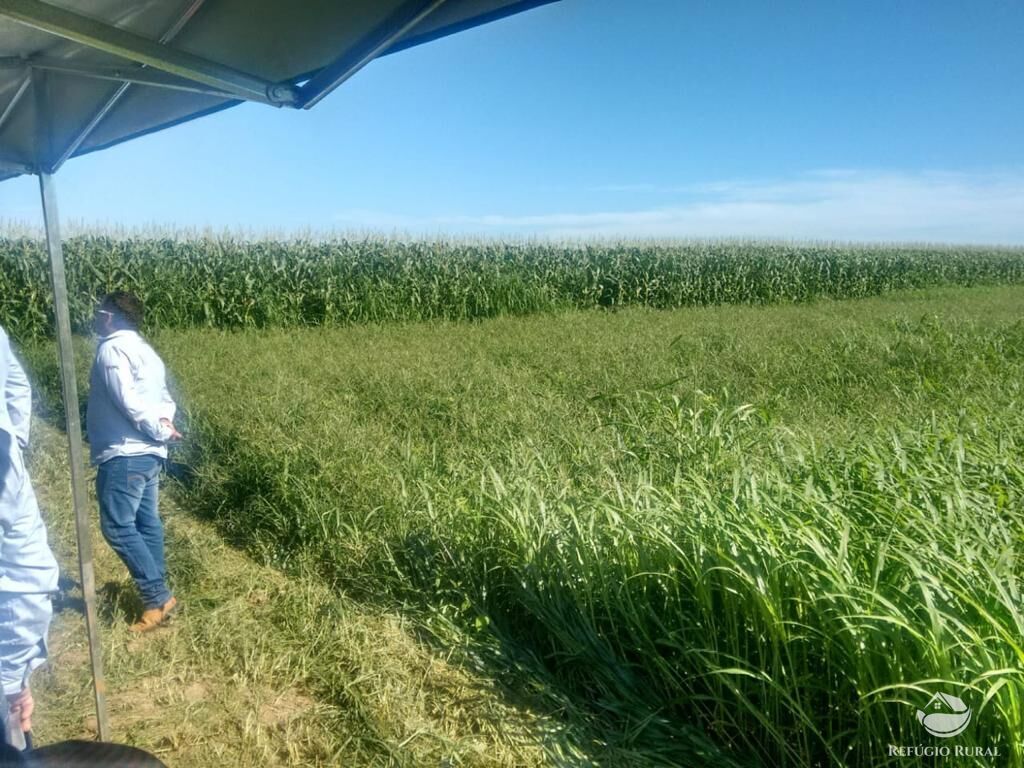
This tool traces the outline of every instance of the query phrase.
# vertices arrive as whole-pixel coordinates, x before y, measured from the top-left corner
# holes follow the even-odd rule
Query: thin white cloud
[[[457,215],[425,218],[370,211],[343,211],[337,222],[348,226],[409,231],[559,237],[690,238],[750,237],[850,241],[916,241],[961,243],[1024,244],[1024,173],[976,174],[941,172],[905,173],[827,169],[788,179],[718,181],[662,190],[666,203],[637,210],[624,207],[584,212],[563,211],[521,215]]]
[[[648,183],[619,183],[617,184],[602,184],[589,188],[589,191],[596,192],[625,193],[646,192],[657,191],[661,188],[654,184]]]

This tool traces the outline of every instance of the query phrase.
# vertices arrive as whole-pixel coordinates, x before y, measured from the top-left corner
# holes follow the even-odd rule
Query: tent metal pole
[[[227,66],[168,46],[81,14],[70,11],[40,0],[0,0],[0,16],[103,52],[149,66],[230,93],[235,98],[261,102],[274,106],[293,106],[297,98],[294,87],[287,83],[274,83]]]
[[[234,94],[211,88],[190,80],[139,65],[131,65],[119,67],[99,66],[68,61],[54,57],[35,57],[24,59],[12,57],[0,57],[0,69],[9,68],[16,62],[18,67],[27,66],[36,69],[59,72],[97,79],[119,82],[133,83],[207,95],[228,99],[235,99]]]
[[[86,611],[86,624],[92,673],[99,740],[109,741],[110,731],[105,702],[105,679],[103,674],[102,655],[96,611],[95,586],[81,430],[66,283],[54,182],[51,174],[39,171],[39,178],[46,237],[50,262],[67,431],[80,575]]]
[[[310,109],[335,89],[359,71],[398,40],[444,4],[447,0],[407,0],[381,25],[340,57],[317,72],[299,91],[301,106],[305,109]]]
[[[130,83],[122,83],[76,133],[74,137],[52,165],[51,172],[55,173],[79,148],[106,116],[118,103],[130,86]],[[157,41],[163,45],[169,44],[202,7],[206,0],[190,0],[179,17],[167,32]]]
[[[13,113],[16,106],[28,88],[31,82],[31,74],[28,71],[8,104],[0,114],[0,127],[2,127],[7,120]]]

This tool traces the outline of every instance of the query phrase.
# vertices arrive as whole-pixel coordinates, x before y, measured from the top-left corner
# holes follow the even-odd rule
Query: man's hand
[[[34,701],[30,689],[27,687],[17,694],[8,695],[7,699],[9,710],[9,718],[20,724],[20,728],[23,732],[27,732],[31,731],[31,716],[34,710]]]
[[[170,440],[182,440],[184,436],[176,429],[173,423],[170,419],[164,418],[160,418],[160,423],[170,428],[171,430]]]

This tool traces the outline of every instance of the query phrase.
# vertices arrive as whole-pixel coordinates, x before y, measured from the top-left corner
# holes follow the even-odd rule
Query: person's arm
[[[149,408],[136,391],[128,357],[108,343],[101,351],[98,362],[102,367],[102,376],[107,393],[114,404],[140,432],[159,442],[165,442],[173,436],[175,430],[164,418],[160,408]]]
[[[8,367],[6,381],[4,388],[4,397],[8,415],[14,430],[14,434],[21,448],[26,448],[29,442],[31,413],[31,386],[27,376],[21,365],[10,349],[8,341],[5,337],[1,342],[8,345],[6,357]]]
[[[26,686],[20,692],[6,695],[8,706],[8,717],[14,719],[21,731],[26,733],[32,730],[31,717],[34,711],[34,700],[32,696],[30,688]]]
[[[9,364],[8,373],[5,391],[5,399],[9,417],[14,429],[17,440],[22,449],[26,448],[29,442],[31,414],[31,385],[24,370],[13,354],[8,356]]]
[[[160,418],[173,422],[176,412],[176,404],[171,396],[166,383],[161,392],[160,405]]]
[[[175,440],[179,440],[183,439],[183,435],[178,431],[174,424],[174,417],[176,413],[176,405],[165,384],[161,393],[160,412],[160,422],[171,429],[171,434],[169,439]]]

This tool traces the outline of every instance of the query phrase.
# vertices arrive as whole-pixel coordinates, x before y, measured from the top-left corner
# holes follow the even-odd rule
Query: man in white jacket
[[[29,442],[31,407],[31,388],[24,371],[11,349],[6,333],[0,327],[0,389],[4,401],[0,410],[0,680],[6,700],[8,733],[31,730],[32,698],[28,683],[31,672],[45,662],[47,636],[52,614],[50,595],[58,588],[58,566],[47,541],[47,534],[25,466],[23,452]]]
[[[163,529],[158,510],[159,475],[167,455],[167,441],[181,438],[173,423],[176,407],[168,391],[164,363],[138,332],[143,318],[143,304],[130,293],[116,292],[106,295],[95,311],[94,326],[100,338],[91,372],[87,417],[87,430],[92,462],[98,466],[96,485],[102,535],[125,564],[140,591],[144,610],[140,620],[129,629],[141,633],[157,627],[178,604],[166,584]]]

